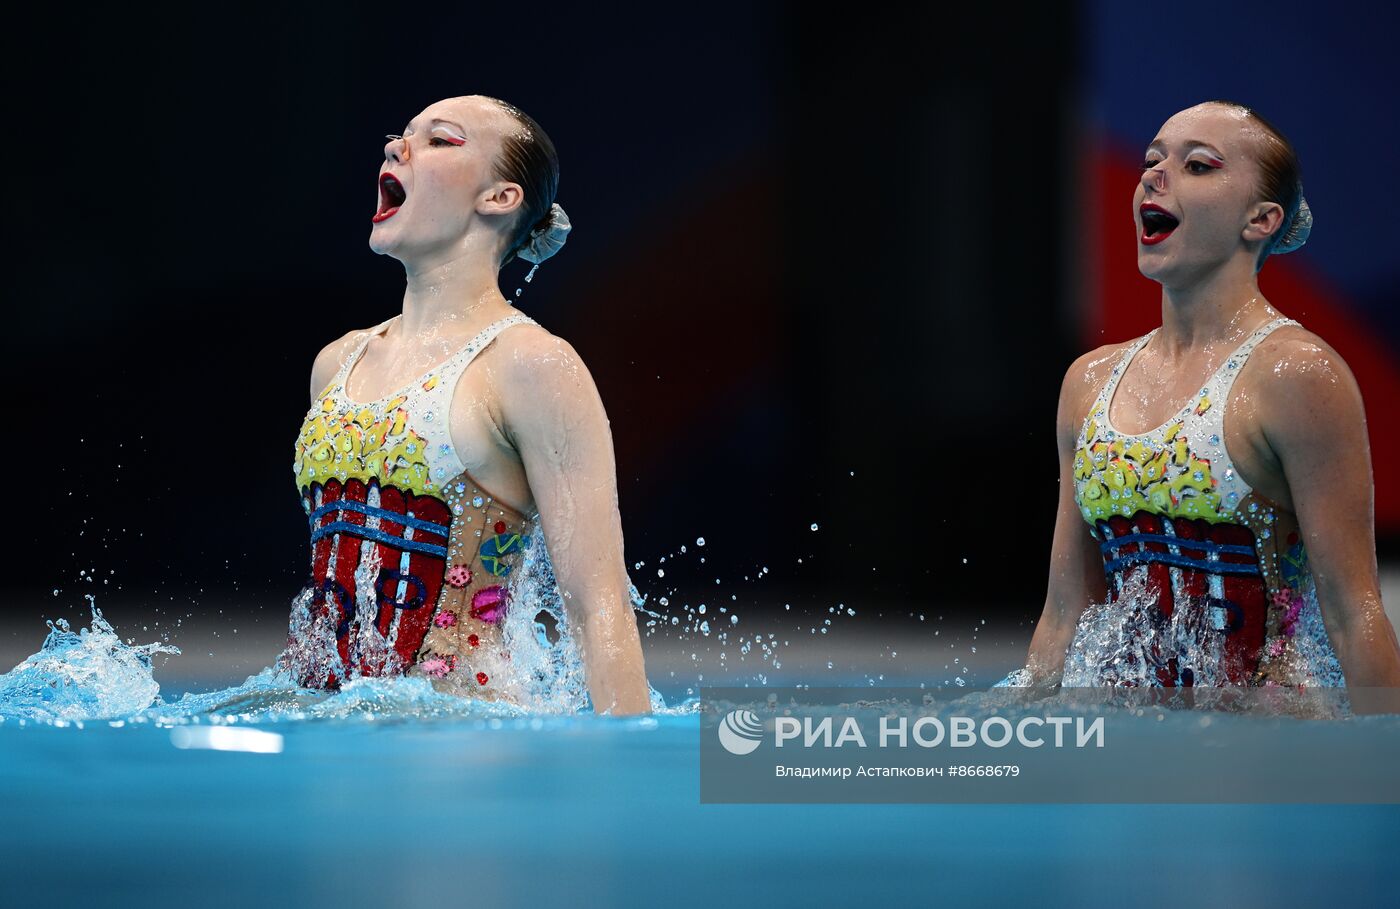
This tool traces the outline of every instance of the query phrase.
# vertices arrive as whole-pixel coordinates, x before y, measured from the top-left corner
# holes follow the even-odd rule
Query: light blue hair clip
[[[1268,250],[1268,255],[1279,255],[1296,250],[1308,241],[1308,234],[1312,233],[1312,210],[1308,206],[1308,202],[1303,195],[1303,184],[1298,182],[1298,210],[1294,211],[1294,216],[1284,226],[1273,249]]]
[[[515,252],[518,257],[534,264],[525,278],[525,282],[530,282],[540,263],[557,253],[565,244],[571,225],[566,213],[558,203],[553,203],[550,208],[547,222],[544,226],[532,230],[526,243]]]
[[[1302,189],[1300,184],[1299,189],[1299,207],[1292,220],[1285,230],[1282,237],[1270,252],[1272,254],[1282,254],[1294,251],[1304,245],[1310,233],[1313,221],[1310,209],[1306,200],[1302,194]]]

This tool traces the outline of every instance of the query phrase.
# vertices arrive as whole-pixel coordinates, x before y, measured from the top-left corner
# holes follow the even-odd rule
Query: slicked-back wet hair
[[[504,266],[516,258],[515,252],[525,244],[531,231],[544,225],[557,193],[559,178],[559,166],[557,152],[551,139],[534,119],[510,103],[490,96],[478,96],[497,105],[515,120],[516,127],[503,135],[500,154],[493,163],[493,177],[519,184],[524,192],[524,201],[516,221],[509,234],[500,266]]]
[[[1264,131],[1266,137],[1258,149],[1256,158],[1260,169],[1260,179],[1256,190],[1263,199],[1277,203],[1284,209],[1285,217],[1280,226],[1262,247],[1256,266],[1258,272],[1270,253],[1287,232],[1296,217],[1302,197],[1301,186],[1301,166],[1295,149],[1282,131],[1252,108],[1235,101],[1220,99],[1207,102],[1241,110]]]

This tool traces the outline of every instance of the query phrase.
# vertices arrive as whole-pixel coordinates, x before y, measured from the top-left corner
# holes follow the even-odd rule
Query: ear
[[[509,215],[523,206],[524,200],[523,190],[518,184],[511,182],[499,182],[494,184],[479,197],[476,209],[478,213],[486,215]]]
[[[1281,205],[1275,202],[1259,202],[1251,209],[1250,218],[1242,233],[1242,238],[1248,242],[1266,240],[1277,232],[1282,226],[1285,216],[1285,212]]]

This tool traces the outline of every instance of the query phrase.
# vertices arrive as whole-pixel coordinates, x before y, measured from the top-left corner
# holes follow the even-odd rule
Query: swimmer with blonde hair
[[[1400,687],[1400,644],[1381,604],[1375,548],[1372,469],[1361,393],[1344,360],[1323,339],[1270,306],[1255,277],[1269,256],[1296,250],[1306,239],[1312,223],[1295,150],[1277,129],[1251,109],[1230,101],[1211,101],[1174,114],[1148,146],[1133,201],[1139,271],[1162,286],[1162,325],[1142,337],[1101,347],[1078,358],[1064,376],[1057,418],[1061,476],[1047,599],[1030,646],[1023,684],[1186,686],[1204,685]]]
[[[312,538],[311,578],[294,608],[293,633],[281,661],[305,686],[336,687],[350,677],[404,674],[428,678],[440,690],[486,700],[522,702],[527,670],[512,658],[505,630],[513,609],[534,608],[514,585],[532,546],[544,545],[563,604],[563,630],[577,649],[594,711],[613,714],[647,713],[651,703],[624,557],[612,440],[608,420],[593,378],[574,348],[516,309],[498,288],[499,269],[518,257],[537,264],[561,248],[571,225],[555,198],[560,170],[554,145],[535,121],[507,102],[473,94],[432,103],[385,144],[369,246],[402,262],[407,279],[401,313],[368,330],[352,331],[324,347],[312,367],[309,410],[297,443],[294,470]]]

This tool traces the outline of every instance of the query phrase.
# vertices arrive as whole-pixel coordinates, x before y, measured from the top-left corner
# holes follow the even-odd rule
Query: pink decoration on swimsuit
[[[504,618],[508,596],[506,589],[500,585],[494,585],[479,591],[473,595],[470,610],[471,616],[485,622],[498,623]]]
[[[467,586],[470,582],[473,574],[467,565],[459,564],[454,566],[447,572],[446,577],[447,582],[453,587],[460,588]]]
[[[444,611],[436,616],[434,620],[435,624],[440,628],[446,628],[454,626],[457,620],[455,613],[448,611]]]
[[[455,657],[451,656],[445,657],[433,655],[420,661],[419,668],[424,674],[438,678],[445,677],[455,666]]]
[[[479,684],[484,685],[486,684],[489,678],[485,672],[479,672],[476,674],[476,678]]]
[[[468,636],[468,642],[471,647],[475,647],[479,646],[480,642],[479,636],[474,633]]]
[[[1290,636],[1294,634],[1298,618],[1305,601],[1300,593],[1293,589],[1286,588],[1275,592],[1273,598],[1274,606],[1287,609],[1280,622],[1280,626],[1283,633]]]

